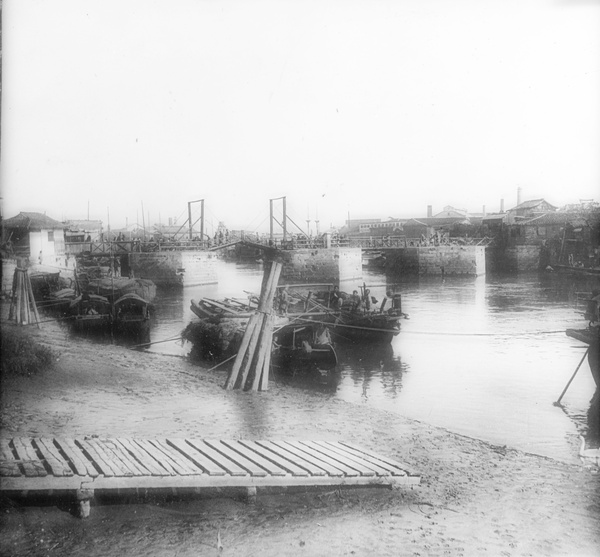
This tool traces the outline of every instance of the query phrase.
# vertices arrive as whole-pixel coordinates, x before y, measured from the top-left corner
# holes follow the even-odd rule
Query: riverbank
[[[398,460],[422,477],[421,486],[412,490],[363,489],[290,491],[286,493],[260,493],[255,507],[236,499],[209,496],[112,498],[97,501],[88,520],[78,520],[51,501],[3,501],[1,554],[5,555],[256,555],[597,555],[600,550],[600,475],[593,475],[574,461],[569,464],[468,438],[395,414],[335,399],[325,390],[290,387],[273,378],[268,393],[224,392],[225,371],[208,372],[182,358],[138,352],[117,346],[94,344],[80,338],[72,339],[54,323],[30,332],[57,353],[54,369],[29,377],[2,377],[2,436],[86,436],[296,438],[350,441]]]

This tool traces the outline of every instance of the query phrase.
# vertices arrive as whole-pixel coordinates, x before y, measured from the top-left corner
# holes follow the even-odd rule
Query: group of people
[[[372,311],[378,303],[378,301],[371,293],[369,289],[364,289],[363,295],[359,294],[358,290],[353,290],[352,295],[346,296],[339,291],[339,287],[335,285],[330,293],[329,300],[329,307],[335,310],[340,310],[344,304],[344,298],[348,298],[350,311],[355,313]]]

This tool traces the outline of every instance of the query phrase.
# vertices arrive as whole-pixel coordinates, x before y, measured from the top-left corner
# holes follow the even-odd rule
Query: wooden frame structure
[[[255,440],[90,438],[6,438],[0,440],[0,491],[21,493],[32,491],[50,494],[56,491],[73,491],[79,503],[79,513],[82,518],[89,516],[91,500],[96,490],[114,491],[124,489],[190,489],[224,487],[246,488],[249,499],[255,497],[257,487],[317,486],[413,486],[419,483],[420,477],[407,471],[404,465],[387,457],[359,448],[350,443],[300,440]]]

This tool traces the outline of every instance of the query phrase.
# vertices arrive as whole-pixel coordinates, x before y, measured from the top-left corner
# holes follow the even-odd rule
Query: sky
[[[448,205],[476,212],[514,208],[520,187],[523,200],[542,198],[557,206],[600,197],[600,0],[329,0],[307,1],[275,0],[3,0],[2,158],[0,165],[2,216],[7,219],[23,211],[40,211],[56,219],[98,219],[116,229],[130,223],[185,222],[188,202],[204,198],[207,230],[223,221],[229,229],[269,230],[269,199],[286,196],[288,216],[302,228],[341,226],[347,218],[425,216],[430,204],[435,215]],[[281,202],[274,203],[276,217],[281,214]],[[193,204],[195,220],[200,204]]]

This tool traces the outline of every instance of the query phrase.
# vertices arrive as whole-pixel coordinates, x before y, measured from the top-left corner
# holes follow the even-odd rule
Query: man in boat
[[[358,312],[362,310],[363,308],[363,304],[360,296],[359,295],[357,290],[354,290],[351,297],[350,296],[351,306],[351,311],[354,312]]]
[[[287,285],[282,289],[280,290],[279,299],[279,310],[282,315],[287,315],[288,310],[290,302],[290,296]]]
[[[329,302],[330,308],[336,310],[340,309],[343,303],[343,299],[337,285],[334,285],[332,292],[330,294]]]

